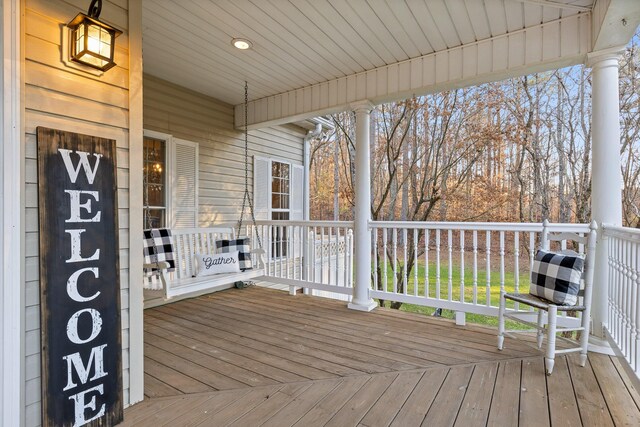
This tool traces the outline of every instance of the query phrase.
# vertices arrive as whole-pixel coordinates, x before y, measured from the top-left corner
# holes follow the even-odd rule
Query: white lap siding
[[[193,141],[199,144],[199,226],[233,222],[238,220],[244,189],[244,144],[243,133],[233,128],[233,106],[149,75],[144,75],[144,125],[145,129],[169,134],[176,138]],[[291,124],[249,131],[249,156],[253,155],[286,161],[298,165],[303,163],[303,139],[306,132],[301,128]],[[249,178],[250,194],[253,194],[253,159],[249,158]],[[238,91],[243,91],[243,87],[238,87]]]
[[[129,401],[129,178],[129,99],[128,13],[126,0],[105,0],[100,18],[125,32],[117,40],[115,61],[118,65],[101,76],[97,76],[68,67],[61,60],[61,50],[67,50],[68,46],[61,46],[61,25],[67,23],[79,12],[85,12],[90,2],[83,0],[26,0],[24,26],[25,66],[24,70],[25,120],[25,250],[26,254],[25,289],[25,323],[26,327],[25,350],[25,425],[29,427],[41,425],[40,322],[39,316],[38,217],[36,127],[41,126],[103,137],[116,140],[119,220],[120,266],[124,401],[126,406]]]

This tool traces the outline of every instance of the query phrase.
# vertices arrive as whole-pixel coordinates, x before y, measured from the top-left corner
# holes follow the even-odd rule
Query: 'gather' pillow
[[[531,272],[531,281],[530,294],[542,298],[559,305],[575,305],[580,287],[580,282],[584,269],[584,258],[578,255],[568,255],[560,254],[543,250],[538,250],[536,254]]]
[[[239,252],[235,251],[236,252],[225,253],[213,255],[207,254],[196,254],[195,256],[197,264],[197,268],[196,277],[227,273],[240,273]]]
[[[239,260],[240,270],[244,271],[252,268],[250,249],[250,240],[248,236],[236,239],[228,240],[215,240],[216,247],[219,253],[226,253],[235,251],[239,251]]]

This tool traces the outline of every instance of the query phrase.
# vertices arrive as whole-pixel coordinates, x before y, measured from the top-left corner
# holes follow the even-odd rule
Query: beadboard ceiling
[[[234,105],[244,102],[243,88],[245,79],[250,83],[250,101],[285,92],[482,40],[589,11],[595,0],[274,0],[143,0],[143,52],[145,72]],[[249,51],[240,51],[230,44],[233,37],[248,38],[254,45]]]

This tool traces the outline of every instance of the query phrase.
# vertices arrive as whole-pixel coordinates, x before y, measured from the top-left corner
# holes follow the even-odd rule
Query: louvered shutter
[[[257,220],[269,220],[270,199],[271,173],[270,161],[266,158],[254,156],[254,173],[253,200],[255,216]]]
[[[198,226],[198,144],[190,141],[175,139],[172,150],[173,169],[171,186],[172,202],[172,228],[189,228]]]

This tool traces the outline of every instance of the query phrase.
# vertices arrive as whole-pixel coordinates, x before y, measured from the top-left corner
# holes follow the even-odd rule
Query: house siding
[[[238,220],[244,189],[244,132],[234,129],[234,107],[228,104],[152,76],[144,74],[144,129],[170,134],[177,138],[193,141],[199,144],[199,226],[208,226],[214,224],[234,222]],[[303,141],[305,130],[295,125],[281,125],[249,132],[249,156],[253,155],[289,161],[294,164],[303,164]],[[249,158],[249,190],[253,193],[253,160]]]
[[[119,225],[119,238],[123,363],[124,403],[128,406],[129,398],[129,177],[129,101],[128,10],[127,0],[112,0],[104,2],[100,18],[125,32],[117,39],[116,60],[118,66],[99,76],[67,66],[61,59],[61,52],[68,48],[61,45],[61,26],[69,21],[79,12],[85,12],[89,2],[82,0],[26,0],[24,20],[24,56],[25,178],[25,327],[25,426],[41,426],[40,318],[39,314],[38,203],[36,127],[41,126],[103,137],[117,140],[117,189]]]

